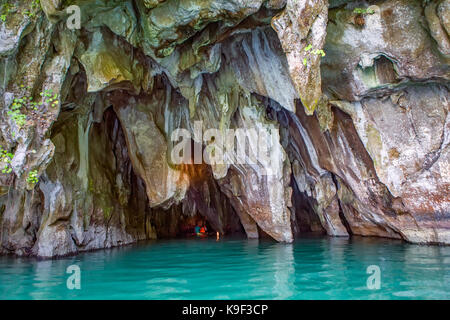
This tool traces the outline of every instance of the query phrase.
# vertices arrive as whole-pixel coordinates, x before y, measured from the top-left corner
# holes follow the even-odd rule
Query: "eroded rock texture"
[[[380,1],[262,0],[57,1],[41,0],[41,7],[30,7],[29,1],[1,1],[5,20],[0,22],[0,142],[1,146],[0,205],[0,253],[52,257],[131,243],[141,240],[186,235],[199,220],[206,220],[210,229],[225,234],[245,233],[249,238],[268,237],[288,243],[301,233],[312,232],[338,236],[362,235],[396,238],[419,243],[450,243],[450,204],[449,35],[449,1],[391,0]],[[179,165],[171,157],[175,144],[171,136],[177,128],[187,130],[193,150],[199,150],[209,160],[217,153],[198,133],[212,128],[225,135],[231,129],[268,131],[275,129],[279,136],[267,146],[272,162],[270,173],[259,154],[253,163],[197,163],[195,159]],[[67,28],[67,6],[77,4],[81,11],[81,29]],[[251,153],[262,144],[259,136],[248,136],[247,147]],[[234,160],[234,152],[224,151],[226,158]]]

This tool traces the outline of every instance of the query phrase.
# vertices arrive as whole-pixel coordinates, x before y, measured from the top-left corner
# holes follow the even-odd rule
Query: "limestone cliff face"
[[[245,232],[250,239],[265,236],[287,243],[303,232],[314,232],[337,236],[361,235],[396,238],[419,243],[450,243],[450,131],[449,108],[450,1],[406,0],[364,1],[288,0],[217,0],[199,1],[177,0],[82,1],[40,0],[40,6],[17,0],[1,2],[0,39],[0,206],[0,252],[45,257],[58,256],[131,243],[139,240],[179,236],[204,217],[213,230],[226,234]],[[202,131],[213,128],[225,134],[228,129],[278,130],[280,137],[267,148],[275,161],[270,175],[263,174],[266,166],[261,158],[250,164],[235,162],[211,165],[194,163],[175,164],[170,157],[174,147],[171,134],[180,127],[190,133],[192,145],[211,157],[215,154],[197,134],[197,123]],[[81,11],[81,29],[67,28],[68,5],[78,5]],[[249,137],[249,150],[261,144],[257,137]]]

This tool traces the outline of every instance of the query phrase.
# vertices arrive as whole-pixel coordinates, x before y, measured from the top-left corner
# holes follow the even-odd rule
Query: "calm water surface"
[[[192,239],[148,242],[122,248],[85,253],[74,257],[43,261],[26,258],[0,257],[0,299],[414,299],[450,299],[450,247],[412,245],[397,241],[357,238],[349,239],[329,238],[306,238],[291,245],[262,241],[234,240]],[[74,263],[81,268],[81,290],[68,290],[66,284],[68,276],[66,268]],[[381,289],[369,290],[365,284],[369,276],[366,271],[369,265],[378,265],[381,271]]]

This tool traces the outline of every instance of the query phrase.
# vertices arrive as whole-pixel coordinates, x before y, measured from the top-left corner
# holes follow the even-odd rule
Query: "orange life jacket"
[[[204,227],[201,227],[200,231],[201,233],[205,233],[206,231]]]

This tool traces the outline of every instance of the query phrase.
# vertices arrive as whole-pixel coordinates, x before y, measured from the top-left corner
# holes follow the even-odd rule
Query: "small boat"
[[[210,234],[206,233],[190,233],[186,235],[189,237],[195,237],[202,238],[206,238],[210,236]]]
[[[207,233],[197,233],[196,236],[201,238],[205,238],[209,236],[208,235]]]

